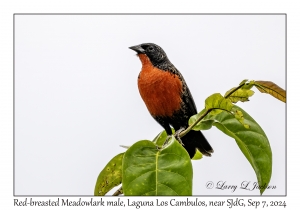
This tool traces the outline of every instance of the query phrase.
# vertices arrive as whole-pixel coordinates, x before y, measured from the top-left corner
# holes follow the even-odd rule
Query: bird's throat
[[[149,58],[146,54],[138,54],[138,56],[141,61],[143,67],[146,66],[150,66],[148,67],[153,66]]]

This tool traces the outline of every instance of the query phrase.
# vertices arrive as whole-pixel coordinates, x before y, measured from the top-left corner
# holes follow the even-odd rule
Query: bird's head
[[[142,44],[130,47],[129,48],[137,52],[138,55],[144,54],[145,55],[148,57],[153,65],[161,63],[167,60],[168,60],[167,56],[163,49],[159,46],[155,44],[151,43],[146,43]]]

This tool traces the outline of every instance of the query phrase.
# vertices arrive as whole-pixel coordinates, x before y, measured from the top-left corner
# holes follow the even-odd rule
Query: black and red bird
[[[130,47],[128,47],[136,52],[142,64],[142,68],[138,78],[138,86],[140,94],[153,118],[165,129],[168,135],[172,134],[171,126],[177,131],[180,129],[184,129],[188,127],[188,121],[191,116],[197,114],[197,109],[189,89],[182,75],[170,61],[162,48],[156,44],[150,43],[146,43]],[[192,158],[195,154],[197,148],[203,155],[210,156],[213,150],[201,131],[196,131],[192,130],[181,138],[184,147]]]

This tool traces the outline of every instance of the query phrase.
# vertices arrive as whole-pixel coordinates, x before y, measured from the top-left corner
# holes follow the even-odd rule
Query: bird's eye
[[[154,49],[151,45],[148,49],[149,51],[153,51]]]

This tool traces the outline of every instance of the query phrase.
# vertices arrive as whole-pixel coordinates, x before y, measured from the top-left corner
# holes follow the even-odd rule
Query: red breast
[[[147,55],[143,54],[138,54],[139,57],[142,63],[142,69],[139,76],[138,82],[138,86],[140,94],[146,105],[149,111],[152,116],[167,116],[169,117],[173,115],[173,113],[180,109],[182,100],[181,98],[182,92],[182,83],[178,76],[167,71],[161,70],[153,66]]]

